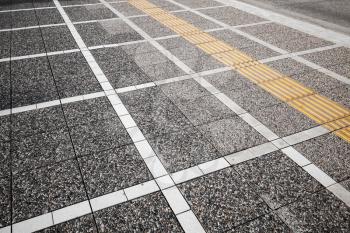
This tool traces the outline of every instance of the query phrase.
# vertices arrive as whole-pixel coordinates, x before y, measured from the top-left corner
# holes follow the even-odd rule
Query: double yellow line
[[[219,61],[233,69],[279,99],[285,102],[319,124],[323,125],[338,136],[350,143],[350,110],[345,107],[314,92],[314,90],[305,87],[296,81],[263,64],[226,43],[221,41],[184,20],[177,17],[146,0],[129,0],[129,3],[161,23],[178,34],[182,37]]]

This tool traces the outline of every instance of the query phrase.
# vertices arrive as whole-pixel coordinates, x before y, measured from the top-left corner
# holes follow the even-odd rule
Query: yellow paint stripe
[[[304,114],[316,122],[323,125],[345,140],[350,142],[350,114],[350,110],[342,106],[337,103],[317,94],[311,89],[305,87],[298,82],[284,75],[231,46],[178,17],[145,0],[129,0],[129,3],[147,14],[180,35],[185,39],[216,59],[235,70],[265,90],[279,99],[286,102],[291,106]]]

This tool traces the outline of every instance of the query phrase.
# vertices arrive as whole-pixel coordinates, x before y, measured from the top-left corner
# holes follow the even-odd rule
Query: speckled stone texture
[[[11,117],[10,115],[0,116],[1,123],[0,126],[0,142],[7,141],[11,140],[10,139],[11,123]]]
[[[93,99],[86,100],[62,105],[63,109],[67,122],[68,126],[82,125],[90,122],[94,122],[106,120],[118,116],[109,101],[106,97],[101,97]]]
[[[251,112],[252,115],[263,124],[279,136],[282,137],[290,135],[299,132],[315,127],[317,124],[309,118],[304,115],[300,112],[288,105],[284,103],[282,104],[275,105],[268,107],[264,108]]]
[[[332,194],[327,190],[323,190],[323,191],[310,195],[301,200],[279,209],[277,213],[292,230],[294,232],[318,232],[322,233],[331,232],[350,232],[350,208]]]
[[[0,178],[5,177],[9,177],[11,174],[10,166],[11,166],[10,147],[10,143],[8,143],[0,142]]]
[[[349,102],[350,96],[350,88],[348,85],[344,85],[334,89],[320,92],[320,94],[328,98],[349,109],[350,107],[350,100]]]
[[[129,145],[110,150],[105,151],[88,156],[85,156],[79,159],[79,161],[89,197],[92,198],[115,191],[129,187],[152,179],[152,176],[149,171],[142,158],[133,145]]]
[[[36,232],[37,233],[66,233],[70,232],[79,233],[97,233],[97,229],[92,215],[90,214],[62,223],[59,224]]]
[[[199,8],[210,7],[221,6],[222,4],[216,1],[212,0],[177,0],[175,1],[191,8]]]
[[[77,49],[78,47],[73,38],[67,26],[56,26],[54,27],[47,27],[41,28],[43,38],[47,52],[61,51],[64,50]]]
[[[102,4],[98,4],[96,5],[92,5],[80,6],[70,7],[64,8],[64,9],[66,13],[69,17],[72,22],[84,21],[95,20],[106,19],[113,18],[117,18],[117,15],[116,15],[110,10]]]
[[[45,108],[18,113],[12,115],[12,137],[15,139],[29,136],[41,133],[53,131],[57,129],[62,129],[67,128],[61,106],[53,106],[51,107]]]
[[[202,56],[196,56],[195,58],[189,59],[183,61],[186,65],[194,71],[196,72],[200,72],[215,69],[220,68],[225,66],[224,64],[218,61],[211,56],[209,55],[206,55]]]
[[[11,91],[10,66],[10,62],[4,62],[0,63],[0,71],[1,69],[0,76],[0,110],[7,109],[9,109],[11,106]]]
[[[77,163],[73,160],[70,160],[54,165],[26,172],[20,173],[14,176],[12,184],[13,188],[13,200],[12,204],[13,212],[13,223],[17,222],[61,208],[87,199],[85,191],[83,186],[82,179],[79,172]]]
[[[35,12],[36,15],[40,25],[55,24],[64,23],[64,21],[59,12],[56,8],[53,8],[49,9],[36,9]]]
[[[350,178],[350,159],[348,155],[350,154],[350,148],[348,143],[342,139],[332,134],[327,134],[301,143],[294,146],[294,148],[304,155],[307,158],[318,167],[338,182]]]
[[[218,172],[212,173],[206,176],[181,184],[179,188],[184,195],[189,204],[204,228],[209,232],[224,232],[256,218],[267,213],[269,210],[268,206],[259,197],[255,191],[245,179],[237,174],[231,167]]]
[[[113,1],[110,5],[125,16],[127,17],[132,16],[140,15],[144,15],[144,12],[138,9],[129,3],[127,2],[116,2],[115,4]]]
[[[297,75],[303,73],[308,73],[313,71],[315,70],[301,63],[296,61],[291,58],[286,58],[284,59],[278,60],[266,63],[269,67],[274,69],[282,74],[286,75],[287,76]]]
[[[115,117],[107,119],[87,123],[83,125],[77,125],[70,128],[71,137],[73,142],[74,147],[76,152],[78,156],[113,148],[132,143],[132,141],[124,127],[118,117]]]
[[[165,10],[169,11],[182,10],[183,8],[170,2],[161,0],[150,0],[148,1],[160,7]]]
[[[82,54],[80,53],[73,53],[65,54],[54,56],[50,56],[49,58],[58,92],[61,98],[69,97],[97,92],[102,90],[98,82]]]
[[[173,172],[177,171],[220,157],[219,153],[217,151],[209,141],[199,132],[195,128],[189,127],[178,131],[160,136],[155,138],[148,141],[162,162],[165,167],[169,172]]]
[[[231,231],[227,231],[230,233],[268,233],[266,232],[275,233],[292,233],[291,229],[276,215],[274,214],[268,214],[254,220],[239,226],[235,229]]]
[[[63,6],[74,5],[91,4],[96,4],[101,2],[98,0],[59,0],[60,4]]]
[[[7,58],[11,56],[10,52],[11,44],[11,32],[0,32],[0,58]]]
[[[28,10],[26,11],[15,11],[11,12],[11,16],[12,26],[14,28],[27,27],[31,26],[35,26],[39,23],[38,22],[35,11],[33,10]]]
[[[305,195],[313,193],[323,188],[324,187],[290,159],[281,152],[277,151],[249,161],[234,166],[234,169],[241,175],[255,185],[255,190],[260,196],[273,210],[304,197]]]
[[[152,18],[149,16],[145,16],[141,17],[131,18],[132,21],[140,28],[150,36],[154,38],[172,35],[175,35],[176,33],[156,20]]]
[[[160,194],[162,193],[158,192],[119,205],[95,212],[95,216],[99,232],[102,233],[110,233],[118,231],[123,232],[183,232],[172,211],[168,205],[165,198]]]
[[[1,12],[0,15],[0,29],[10,29],[12,26],[11,16],[11,12]],[[0,10],[1,10],[4,4],[1,4],[0,2]],[[11,0],[7,0],[9,1]]]
[[[16,173],[23,170],[30,170],[55,163],[64,160],[71,158],[75,156],[72,144],[67,130],[62,129],[57,131],[35,135],[21,139],[18,141],[16,140],[12,141],[12,172]]]
[[[217,28],[220,28],[221,26],[203,17],[191,12],[187,11],[182,11],[184,12],[175,12],[174,15],[179,18],[184,20],[194,26],[200,29],[205,30]]]
[[[222,156],[249,148],[253,146],[259,145],[267,141],[256,131],[241,119],[238,117],[232,117],[230,118],[224,119],[206,124],[198,126],[198,127],[205,137],[209,139],[218,150]]]
[[[203,78],[206,80],[219,90],[222,92],[224,92],[232,90],[249,89],[249,88],[252,84],[248,79],[242,76],[236,72],[234,71],[225,71],[227,72],[222,72],[206,76]]]
[[[342,47],[338,47],[340,48],[334,48],[334,49],[317,52],[309,54],[303,55],[304,58],[322,66],[327,66],[339,64],[348,63],[350,62],[350,48]]]
[[[21,56],[33,54],[45,53],[45,47],[41,33],[40,29],[39,28],[35,28],[33,29],[29,29],[13,31],[11,35],[11,56]]]
[[[0,227],[3,227],[11,224],[11,184],[10,177],[5,177],[7,178],[0,178]]]
[[[58,95],[49,65],[48,60],[45,56],[40,58],[36,58],[20,60],[15,61],[11,62],[12,95],[12,106],[16,107],[34,104],[52,100],[58,99]]]
[[[144,38],[135,31],[125,23],[119,19],[112,19],[114,20],[101,21],[90,23],[79,24],[75,25],[76,28],[83,39],[87,46],[92,46],[110,44],[120,43],[124,42],[141,40]]]

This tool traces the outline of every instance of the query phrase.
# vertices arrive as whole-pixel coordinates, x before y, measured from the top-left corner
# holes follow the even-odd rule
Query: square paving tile
[[[152,176],[143,160],[134,145],[129,145],[105,151],[88,156],[85,156],[79,159],[79,161],[89,197],[92,198],[122,189],[145,182],[153,178]]]
[[[231,99],[244,109],[248,111],[252,111],[253,112],[258,110],[259,109],[264,108],[278,104],[283,103],[277,99],[269,93],[252,83],[250,85],[245,87],[241,89],[235,89],[223,92]]]
[[[0,29],[11,29],[12,25],[12,16],[11,12],[1,12],[0,15]],[[0,2],[0,10],[1,10],[3,5]]]
[[[24,170],[33,170],[39,167],[47,166],[60,161],[69,159],[75,156],[72,144],[67,130],[61,130],[53,132],[38,134],[18,140],[12,141],[12,169],[13,173],[17,173]]]
[[[298,81],[304,86],[313,90],[317,93],[321,93],[328,90],[343,86],[345,84],[344,83],[333,78],[327,75],[316,70],[307,73],[303,73],[291,76],[294,80]]]
[[[98,4],[94,5],[90,5],[80,6],[70,7],[64,8],[65,11],[67,15],[68,15],[72,22],[85,21],[93,20],[97,20],[113,18],[117,18],[118,16],[116,15],[109,9],[102,4]]]
[[[11,42],[11,56],[21,56],[34,54],[45,53],[45,47],[40,29],[39,28],[35,28],[33,29],[29,29],[13,31],[12,33]]]
[[[207,19],[192,12],[188,11],[184,11],[182,12],[178,12],[174,13],[175,16],[179,18],[184,20],[190,24],[203,30],[213,29],[216,28],[220,28],[221,26]]]
[[[25,11],[15,11],[11,12],[12,29],[13,28],[18,28],[25,27],[34,26],[38,25],[38,20],[36,16],[36,12],[33,10],[27,10]]]
[[[72,126],[86,124],[92,122],[107,120],[114,117],[117,117],[116,113],[109,101],[106,97],[100,97],[98,98],[65,104],[63,106],[64,112],[67,122],[68,126]]]
[[[208,33],[211,35],[220,40],[225,42],[235,48],[241,48],[250,47],[256,45],[256,42],[253,41],[247,38],[228,29],[224,29],[226,30],[221,30],[210,32]]]
[[[131,139],[128,134],[124,127],[120,121],[117,117],[88,123],[83,125],[79,125],[75,126],[70,129],[71,136],[77,155],[83,155],[104,150],[113,148],[132,143]]]
[[[58,233],[63,232],[90,233],[97,233],[97,229],[92,215],[90,214],[89,214],[84,216],[65,222],[53,226],[36,232],[37,233]]]
[[[233,90],[250,89],[248,88],[254,84],[249,80],[238,73],[230,70],[231,71],[227,71],[205,76],[204,79],[210,83],[215,87],[222,92],[227,92]]]
[[[10,177],[6,177],[8,178],[0,178],[0,227],[3,227],[11,224],[11,182]]]
[[[145,16],[141,17],[138,17],[130,19],[139,27],[144,31],[151,37],[154,38],[172,35],[175,35],[176,33],[156,20],[152,18],[149,16]]]
[[[3,10],[11,10],[12,8],[11,0],[5,0],[1,2],[0,5],[0,9]]]
[[[207,232],[224,232],[267,213],[270,209],[254,191],[246,180],[238,175],[231,167],[218,172],[212,173],[206,176],[181,184],[179,187],[195,214]]]
[[[348,143],[335,135],[331,134],[327,134],[301,143],[294,146],[294,148],[304,155],[307,158],[318,167],[338,182],[350,178],[350,157],[349,159],[350,148]]]
[[[165,168],[170,172],[174,172],[188,168],[204,162],[212,160],[221,157],[217,151],[209,141],[198,131],[194,128],[190,127],[187,127],[172,133],[166,134],[150,140],[148,141],[162,162]]]
[[[186,73],[176,65],[176,64],[169,60],[166,61],[166,62],[154,64],[149,66],[145,66],[141,67],[142,71],[148,76],[150,80],[154,81],[167,79],[186,75]]]
[[[177,106],[182,112],[190,121],[194,125],[198,125],[203,124],[222,119],[231,117],[235,115],[228,107],[221,102],[213,95],[199,97],[193,100],[184,101],[180,103],[176,104]]]
[[[268,48],[257,43],[254,43],[253,46],[241,48],[240,50],[247,55],[257,60],[263,59],[280,55],[280,53],[274,51]]]
[[[129,55],[124,52],[122,48],[116,47],[115,48],[99,49],[92,52],[94,56],[101,68],[104,72],[111,84],[114,88],[118,88],[145,83],[151,81],[147,75],[143,71],[135,61],[129,58]]]
[[[281,40],[280,42],[273,44],[280,48],[291,52],[295,52],[313,49],[330,45],[334,44],[330,42],[316,37],[310,36],[306,36],[308,37],[304,37],[286,41],[287,40]]]
[[[132,5],[128,2],[117,2],[115,3],[111,3],[109,4],[119,12],[125,16],[127,17],[131,16],[144,15],[146,14],[142,11],[138,9]]]
[[[218,150],[222,156],[226,155],[246,149],[254,146],[259,145],[267,141],[267,140],[245,122],[238,117],[231,117],[233,118],[228,118],[202,125],[198,127],[206,138],[208,138]]]
[[[54,77],[58,92],[61,98],[69,97],[103,91],[100,85],[85,59],[79,51],[78,53],[71,53],[58,55],[49,57],[50,63]]]
[[[210,95],[210,93],[203,87],[195,81],[193,80],[182,80],[184,81],[180,81],[162,85],[160,87],[163,92],[173,101],[176,102],[180,102],[184,101],[191,100],[208,95]]]
[[[42,32],[43,38],[47,52],[60,51],[64,50],[77,49],[78,47],[76,43],[67,26],[56,26],[52,27],[47,27],[41,28]]]
[[[200,12],[218,20],[219,20],[231,26],[232,26],[247,24],[260,22],[265,20],[264,19],[254,15],[239,10],[233,7],[231,7],[227,6],[227,7],[214,8],[210,9],[206,9],[200,10]]]
[[[272,35],[273,33],[278,32],[278,34],[298,35],[302,35],[304,36],[307,34],[297,34],[299,33],[303,33],[299,31],[284,25],[273,22],[271,22],[269,23],[257,25],[253,25],[240,28],[240,30],[241,30],[249,34],[256,36],[260,34],[268,34]]]
[[[303,55],[304,58],[317,64],[323,66],[334,65],[338,64],[349,63],[350,61],[350,48],[342,47],[338,47],[340,48],[335,48],[330,50],[326,50],[309,54]]]
[[[10,53],[11,45],[11,32],[7,31],[8,32],[0,32],[0,58],[8,58],[12,55]]]
[[[225,67],[226,65],[218,61],[211,56],[210,55],[207,55],[203,56],[198,56],[192,59],[188,59],[183,61],[183,63],[196,72],[200,72],[208,70],[216,69],[218,68]]]
[[[262,216],[254,220],[239,226],[232,231],[228,231],[229,233],[232,232],[237,233],[264,232],[285,233],[292,233],[292,232],[284,222],[275,214],[268,214],[263,216]]]
[[[222,4],[216,1],[212,0],[177,0],[175,1],[191,8],[201,8],[208,7],[221,6]]]
[[[60,4],[63,6],[65,6],[80,5],[85,4],[95,4],[102,3],[98,0],[59,0]]]
[[[54,7],[55,5],[53,1],[54,0],[33,0],[33,4],[35,8],[48,7]]]
[[[350,79],[350,63],[342,63],[344,64],[330,65],[324,67],[338,74],[348,78]]]
[[[47,9],[36,9],[35,12],[36,14],[40,25],[55,24],[64,23],[64,21],[58,10],[55,8],[51,8]]]
[[[0,110],[7,109],[11,108],[11,88],[10,69],[10,62],[1,62],[0,65],[0,71],[1,69],[0,76]]]
[[[57,129],[61,129],[66,128],[66,125],[61,107],[62,106],[54,106],[50,107],[18,113],[12,115],[12,137],[15,139],[33,135],[35,134],[53,131]]]
[[[132,57],[133,57],[138,54],[143,53],[155,52],[159,50],[153,46],[153,45],[148,42],[139,42],[137,43],[125,45],[120,46],[120,48],[122,48],[124,52]]]
[[[285,58],[287,59],[283,59],[270,62],[266,63],[267,66],[274,69],[282,74],[287,75],[285,76],[300,75],[303,73],[309,73],[315,70],[301,63],[296,61],[291,58]]]
[[[5,177],[9,177],[11,173],[11,164],[10,147],[10,143],[2,142],[0,142],[0,178]]]
[[[61,208],[87,199],[87,198],[77,164],[74,160],[69,160],[58,164],[47,167],[18,174],[14,176],[12,185],[13,189],[13,223],[17,222]]]
[[[112,20],[93,22],[95,23],[86,23],[75,25],[76,28],[83,39],[88,46],[92,46],[110,44],[141,40],[144,38],[140,35],[125,23],[119,19],[112,19]]]
[[[182,10],[183,8],[170,2],[162,0],[149,0],[149,2],[154,4],[159,7],[165,10],[170,11]]]
[[[42,57],[40,58],[34,58],[30,59],[18,60],[11,62],[12,95],[12,106],[15,107],[34,104],[58,99],[58,95],[57,91],[51,71],[49,65],[47,57]]]
[[[297,202],[293,203],[278,210],[277,213],[292,230],[294,232],[346,232],[350,231],[350,208],[327,190],[325,190],[308,196]]]
[[[176,218],[165,199],[160,192],[157,192],[143,197],[102,210],[98,211],[94,213],[99,232],[103,233],[119,231],[126,232],[130,231],[135,232],[183,232]]]
[[[0,116],[1,123],[0,126],[0,142],[7,141],[11,140],[10,139],[11,127],[11,117],[10,115]]]
[[[287,104],[283,103],[279,104],[258,109],[259,110],[254,110],[250,113],[258,120],[279,136],[282,137],[306,130],[311,128],[317,126],[317,124],[309,118],[297,110]]]
[[[340,86],[331,90],[325,90],[319,93],[319,94],[324,96],[330,99],[347,108],[350,108],[350,100],[349,102],[350,96],[350,87],[346,85],[342,85],[344,86]]]
[[[32,1],[24,0],[19,0],[15,2],[13,0],[12,3],[12,9],[24,9],[33,8],[33,3]]]
[[[323,189],[323,186],[300,167],[281,152],[277,151],[249,161],[236,165],[234,168],[238,173],[255,185],[256,189],[255,189],[262,199],[268,204],[270,208],[275,209],[279,208],[284,205],[289,204],[307,195]]]

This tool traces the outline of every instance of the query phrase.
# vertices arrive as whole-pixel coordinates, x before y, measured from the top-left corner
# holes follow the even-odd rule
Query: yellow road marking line
[[[265,90],[279,99],[287,103],[292,107],[301,112],[316,122],[323,125],[344,140],[350,142],[350,110],[342,106],[337,103],[317,94],[311,89],[305,87],[298,82],[284,75],[231,46],[178,17],[145,0],[129,0],[130,4],[144,12],[178,34],[191,43],[214,58],[235,70]]]

